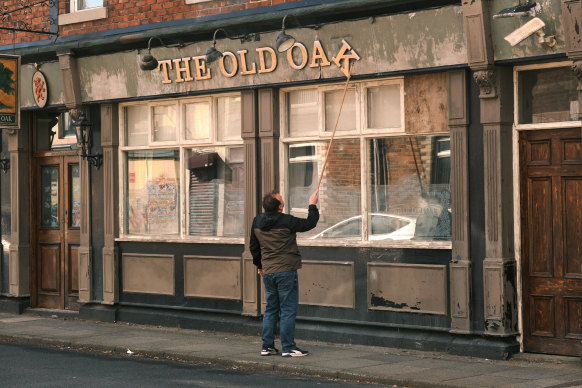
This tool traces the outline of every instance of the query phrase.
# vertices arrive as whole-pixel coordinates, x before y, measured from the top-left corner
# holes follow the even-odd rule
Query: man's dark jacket
[[[262,213],[254,218],[251,230],[250,243],[250,250],[253,256],[253,262],[259,269],[263,269],[263,274],[268,274],[294,270],[301,268],[301,258],[296,241],[296,233],[309,231],[315,227],[319,219],[319,213],[316,205],[309,205],[308,216],[306,219],[295,217],[291,215],[277,212],[273,213]]]

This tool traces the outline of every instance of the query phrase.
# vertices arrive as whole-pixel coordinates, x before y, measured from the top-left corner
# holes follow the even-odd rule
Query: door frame
[[[38,221],[40,216],[38,204],[40,200],[38,190],[40,183],[35,181],[39,169],[42,161],[52,158],[62,158],[64,175],[68,174],[68,167],[72,158],[78,158],[77,151],[65,151],[63,152],[46,152],[32,155],[31,159],[29,175],[29,194],[31,199],[30,204],[30,231],[31,235],[30,258],[31,299],[30,303],[32,307],[38,307],[38,277],[39,273],[38,262],[38,244],[39,228]],[[65,176],[62,177],[63,189],[68,178]],[[67,260],[67,252],[63,250],[61,254],[66,256],[62,259]],[[64,193],[63,204],[69,194]],[[64,278],[61,280],[67,284],[68,280]],[[68,222],[67,217],[63,221]],[[67,292],[66,286],[63,292]],[[63,230],[63,239],[65,238]]]

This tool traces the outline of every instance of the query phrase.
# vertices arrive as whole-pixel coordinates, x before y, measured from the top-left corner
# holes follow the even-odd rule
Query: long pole
[[[332,135],[328,146],[324,162],[323,167],[320,174],[316,190],[318,193],[320,186],[321,182],[325,171],[329,155],[336,131],[342,111],[343,105],[347,91],[348,86],[350,81],[352,69],[353,69],[353,62],[350,67],[344,89],[343,95],[341,101],[340,106]]]

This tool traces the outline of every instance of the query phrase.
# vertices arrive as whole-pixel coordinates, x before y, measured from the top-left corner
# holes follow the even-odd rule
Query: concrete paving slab
[[[518,384],[524,384],[532,381],[530,380],[520,379],[508,377],[495,376],[487,375],[481,375],[472,377],[457,379],[450,379],[445,382],[454,386],[460,387],[464,387],[503,388],[508,388],[513,387]]]

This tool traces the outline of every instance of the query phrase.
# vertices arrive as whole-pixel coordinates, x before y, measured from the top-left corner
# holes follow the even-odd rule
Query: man
[[[274,344],[278,316],[280,312],[280,335],[283,357],[308,356],[308,351],[299,349],[294,341],[295,325],[299,294],[298,285],[297,269],[301,268],[301,258],[296,241],[296,233],[309,231],[317,225],[319,214],[317,207],[318,193],[313,193],[309,200],[308,219],[297,218],[288,214],[283,214],[284,203],[280,194],[275,190],[263,197],[263,207],[265,212],[255,217],[252,224],[250,240],[250,250],[253,256],[253,262],[258,268],[258,274],[262,276],[265,290],[266,308],[263,318],[262,331],[262,346],[261,355],[266,356],[279,353]]]

